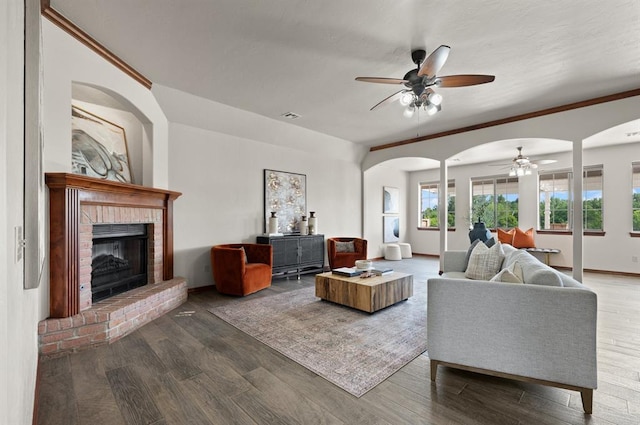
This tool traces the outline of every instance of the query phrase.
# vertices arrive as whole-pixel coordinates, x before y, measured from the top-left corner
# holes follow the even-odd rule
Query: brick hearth
[[[66,352],[71,352],[112,342],[185,302],[187,297],[186,279],[173,277],[173,244],[172,211],[173,202],[181,193],[101,180],[67,173],[50,173],[45,176],[50,192],[50,318],[40,322],[38,331],[41,354],[50,356]],[[100,224],[120,224],[143,223],[149,226],[148,258],[147,273],[149,284],[93,304],[91,290],[91,272],[93,237],[93,226]]]
[[[177,278],[157,284],[143,286],[96,303],[79,314],[65,318],[50,318],[40,322],[38,331],[39,335],[40,353],[44,355],[51,356],[68,352],[73,352],[113,342],[151,321],[184,303],[187,298],[187,286],[185,278]]]

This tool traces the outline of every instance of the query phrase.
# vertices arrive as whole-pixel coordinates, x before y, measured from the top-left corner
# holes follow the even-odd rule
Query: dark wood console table
[[[324,235],[294,235],[274,236],[262,235],[257,237],[257,243],[266,244],[271,244],[273,247],[273,263],[272,272],[273,276],[280,275],[286,276],[288,273],[295,272],[298,278],[305,273],[319,273],[324,271],[324,256],[325,252]]]

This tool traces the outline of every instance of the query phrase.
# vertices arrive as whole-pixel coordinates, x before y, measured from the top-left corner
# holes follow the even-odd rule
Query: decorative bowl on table
[[[361,270],[370,270],[372,267],[372,261],[370,260],[356,260],[355,263],[356,269]]]

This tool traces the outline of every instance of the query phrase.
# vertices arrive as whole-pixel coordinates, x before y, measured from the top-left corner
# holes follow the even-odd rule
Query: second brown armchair
[[[225,244],[211,247],[211,262],[216,288],[219,293],[242,296],[253,293],[270,286],[272,277],[272,246],[267,244]]]
[[[327,239],[327,249],[330,267],[332,269],[343,267],[354,267],[356,260],[363,260],[367,258],[367,240],[353,237],[334,237]]]

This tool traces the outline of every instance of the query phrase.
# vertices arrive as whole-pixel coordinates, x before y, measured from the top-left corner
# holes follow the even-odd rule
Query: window
[[[439,183],[422,183],[420,186],[420,218],[418,226],[424,228],[439,228],[438,204],[439,200]],[[455,184],[452,179],[448,184],[447,195],[448,217],[447,227],[451,228],[455,227]]]
[[[472,180],[472,222],[483,221],[488,228],[494,228],[498,227],[507,228],[517,227],[518,223],[518,181],[517,177],[501,177],[497,178]]]
[[[570,178],[571,172],[564,171],[564,172],[547,173],[539,175],[539,200],[540,206],[539,221],[539,229],[546,230],[567,230],[571,228],[570,221],[572,218],[570,202],[571,204],[571,180]]]
[[[636,162],[632,164],[632,186],[633,190],[632,209],[632,228],[634,232],[640,232],[640,162]]]
[[[584,230],[603,230],[603,173],[602,166],[585,168],[583,175],[583,222]]]
[[[539,178],[539,229],[544,230],[569,230],[573,229],[572,220],[572,171],[558,171],[550,173],[540,173]],[[583,230],[599,231],[603,230],[603,165],[584,167],[583,176],[583,194],[582,198],[583,216]]]

